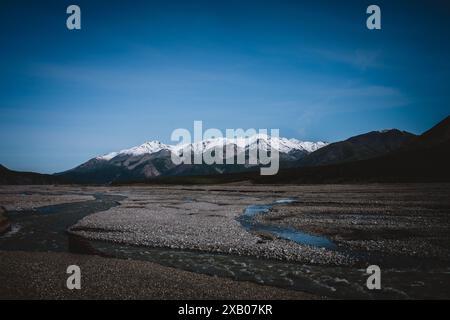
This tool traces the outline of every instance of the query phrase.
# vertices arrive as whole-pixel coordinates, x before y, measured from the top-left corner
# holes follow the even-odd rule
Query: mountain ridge
[[[310,154],[299,160],[298,166],[312,166],[327,165],[368,159],[386,154],[402,148],[413,141],[417,136],[409,132],[396,129],[388,129],[390,130],[372,131],[351,137],[346,140],[332,143]]]
[[[36,173],[34,172],[24,172],[11,170],[4,166],[0,164],[0,185],[29,184],[29,185],[48,184],[55,184],[64,183],[64,179],[61,179],[53,175]]]
[[[165,144],[157,140],[153,140],[145,142],[142,144],[128,149],[124,149],[120,151],[111,152],[104,155],[100,155],[94,158],[101,160],[110,160],[115,157],[122,154],[132,155],[136,156],[139,155],[155,153],[164,150],[175,152],[179,152],[182,148],[189,148],[197,150],[203,145],[205,147],[213,147],[218,145],[237,144],[242,143],[245,139],[237,138],[233,139],[225,138],[214,138],[210,139],[205,139],[197,142],[175,145]],[[327,145],[327,143],[322,141],[313,142],[309,141],[302,141],[297,139],[277,138],[259,134],[248,138],[250,144],[254,143],[255,139],[268,140],[278,139],[277,143],[281,146],[278,151],[286,153],[292,150],[304,150],[308,152],[312,152],[322,147]]]
[[[396,129],[373,131],[352,137],[346,140],[325,145],[312,152],[306,153],[301,149],[291,150],[280,154],[280,171],[275,176],[259,176],[258,167],[235,165],[185,165],[175,166],[170,159],[170,152],[160,142],[148,143],[149,152],[139,152],[135,155],[121,154],[117,152],[108,160],[97,157],[91,159],[73,169],[53,175],[14,171],[0,165],[0,184],[56,184],[79,183],[83,184],[158,183],[222,183],[242,181],[249,181],[253,183],[318,183],[412,181],[450,181],[450,115],[420,135],[416,135]],[[320,157],[318,162],[308,166],[308,162]],[[349,148],[349,144],[352,152],[339,152],[343,148]],[[136,148],[140,145],[126,150],[143,151]],[[330,152],[335,156],[330,160]],[[293,138],[285,140],[295,142]]]
[[[450,182],[450,124],[450,116],[446,118],[422,134],[412,138],[411,142],[396,150],[380,156],[368,159],[318,166],[310,166],[282,169],[275,176],[261,176],[256,173],[233,174],[224,176],[194,177],[177,177],[163,178],[152,181],[146,183],[183,184],[212,184],[241,182],[245,181],[252,184],[287,184],[346,183],[403,182]]]
[[[186,151],[191,157],[195,154],[211,152],[215,152],[214,148],[223,149],[223,163],[230,157],[227,153],[227,147],[231,147],[236,158],[238,154],[244,154],[245,159],[248,159],[251,150],[258,148],[265,151],[275,148],[280,152],[280,162],[289,163],[297,160],[327,145],[327,143],[321,141],[317,142],[303,141],[278,137],[273,137],[263,134],[257,134],[246,139],[242,138],[214,138],[183,144],[174,145],[164,144],[158,141],[149,141],[131,148],[109,153],[95,157],[80,165],[67,171],[56,174],[69,180],[81,183],[110,183],[119,181],[144,180],[160,176],[211,174],[219,173],[223,174],[246,171],[258,170],[259,165],[199,164],[174,164],[171,160],[172,152],[179,156]],[[235,164],[236,159],[232,159]]]

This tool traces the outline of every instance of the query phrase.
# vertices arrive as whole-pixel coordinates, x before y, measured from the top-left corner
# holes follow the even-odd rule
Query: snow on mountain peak
[[[293,138],[288,140],[290,141],[296,145],[297,145],[297,148],[301,148],[310,153],[315,151],[319,149],[328,145],[328,143],[321,141],[314,142],[308,141],[302,141],[295,139],[294,140]]]
[[[104,160],[108,161],[115,157],[120,153],[118,152],[112,152],[104,155],[98,156],[95,158],[98,160]]]
[[[186,148],[195,152],[202,151],[217,147],[222,147],[230,143],[250,149],[258,147],[266,151],[271,147],[275,147],[279,152],[286,153],[298,150],[305,151],[309,153],[313,152],[327,145],[327,143],[320,141],[318,142],[302,141],[295,139],[290,139],[279,137],[273,137],[266,134],[257,134],[247,138],[238,138],[230,139],[221,137],[208,139],[188,144],[169,145],[162,143],[159,141],[150,141],[129,149],[125,149],[118,152],[113,152],[100,156],[95,159],[108,161],[119,155],[123,155],[138,156],[146,154],[150,154],[158,152],[162,150],[166,150],[177,153]]]
[[[125,149],[118,152],[113,152],[97,157],[97,159],[101,160],[105,160],[109,161],[110,160],[118,155],[128,155],[137,156],[145,154],[150,154],[158,152],[164,149],[169,150],[171,149],[171,146],[164,144],[159,141],[149,141],[137,146],[133,147],[129,149]]]

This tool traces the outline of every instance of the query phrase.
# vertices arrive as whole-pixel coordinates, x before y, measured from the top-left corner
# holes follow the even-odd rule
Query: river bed
[[[83,239],[81,245],[79,237],[71,237],[66,232],[67,228],[74,224],[82,217],[117,206],[124,197],[96,194],[96,200],[42,207],[31,211],[12,212],[8,214],[14,226],[14,231],[0,237],[0,250],[47,251],[63,252],[72,251],[94,254],[124,259],[143,260],[198,273],[229,278],[240,281],[249,281],[261,284],[312,293],[322,296],[341,299],[350,298],[358,299],[387,298],[399,299],[406,298],[444,298],[450,296],[447,289],[436,290],[437,287],[442,287],[442,278],[449,274],[449,269],[424,270],[411,268],[402,270],[394,269],[383,270],[383,291],[370,291],[365,286],[367,275],[364,268],[325,266],[297,263],[224,254],[218,254],[189,250],[180,250],[134,246],[117,243]],[[254,215],[267,213],[272,206],[291,203],[294,199],[281,199],[266,205],[249,205],[237,219],[248,232],[268,232],[278,237],[322,248],[321,250],[336,250],[336,245],[327,238],[308,234],[291,228],[274,227],[254,222]]]

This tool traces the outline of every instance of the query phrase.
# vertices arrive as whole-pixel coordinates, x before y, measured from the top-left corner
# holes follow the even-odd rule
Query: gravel
[[[86,201],[95,199],[92,195],[85,192],[86,188],[81,187],[61,186],[24,186],[0,185],[0,205],[4,207],[7,211],[14,211],[31,210],[39,207],[59,204]]]
[[[276,238],[271,240],[264,236],[251,233],[245,230],[236,219],[249,204],[266,204],[294,193],[288,189],[284,194],[274,194],[271,187],[248,188],[242,186],[238,192],[236,187],[223,187],[219,190],[211,188],[207,189],[196,187],[172,187],[166,188],[144,187],[122,192],[129,198],[121,202],[121,206],[85,217],[69,230],[77,235],[95,240],[105,240],[118,243],[144,246],[205,251],[219,253],[225,253],[308,263],[332,265],[348,265],[354,262],[349,255],[338,251],[327,250]]]
[[[48,253],[10,252],[0,251],[0,299],[259,299],[304,299],[321,298],[306,293],[259,285],[247,282],[239,282],[227,279],[197,274],[162,266],[148,262],[123,260],[84,255],[78,255],[63,253]],[[69,265],[78,265],[81,270],[81,290],[69,290],[66,286],[67,276],[66,271]]]

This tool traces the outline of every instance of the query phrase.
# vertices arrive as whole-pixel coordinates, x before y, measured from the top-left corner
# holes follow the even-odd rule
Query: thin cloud
[[[379,51],[372,51],[359,49],[352,51],[327,50],[321,49],[314,49],[311,53],[318,55],[322,58],[330,61],[344,64],[349,65],[356,68],[360,70],[364,70],[372,68],[382,67],[381,58]]]

